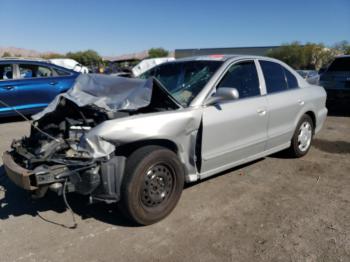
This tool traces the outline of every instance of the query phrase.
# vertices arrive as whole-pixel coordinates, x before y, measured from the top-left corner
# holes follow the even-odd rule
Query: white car
[[[70,69],[80,73],[85,74],[89,73],[89,71],[87,67],[80,64],[76,61],[74,59],[64,58],[60,58],[58,59],[49,59],[49,62],[53,63],[53,64],[64,67],[68,69]]]
[[[161,58],[154,58],[142,60],[141,62],[132,68],[132,72],[135,77],[137,77],[144,73],[145,72],[156,66],[166,62],[174,61],[176,59],[173,57],[163,57]]]

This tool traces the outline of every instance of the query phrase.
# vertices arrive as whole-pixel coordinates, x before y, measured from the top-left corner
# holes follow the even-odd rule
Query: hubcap
[[[305,152],[309,147],[311,143],[312,135],[312,128],[310,123],[305,121],[305,122],[302,123],[299,129],[298,142],[298,147],[300,151]]]
[[[173,189],[174,183],[174,174],[171,168],[166,165],[162,164],[157,164],[150,168],[146,173],[142,190],[141,200],[144,205],[148,207],[154,207],[159,205],[165,201],[168,197]]]

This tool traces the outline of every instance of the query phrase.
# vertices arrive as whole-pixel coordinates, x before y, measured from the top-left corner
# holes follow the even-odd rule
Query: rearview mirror
[[[239,93],[237,89],[235,88],[223,87],[219,87],[216,92],[213,96],[208,99],[206,105],[210,105],[215,104],[221,101],[235,100],[239,99]]]

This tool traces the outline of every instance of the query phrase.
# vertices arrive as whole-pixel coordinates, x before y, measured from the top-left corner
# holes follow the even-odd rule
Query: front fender
[[[135,115],[133,116],[105,121],[88,132],[82,140],[82,147],[86,148],[94,158],[105,157],[115,151],[118,146],[140,141],[154,140],[161,139],[172,141],[177,146],[179,157],[188,170],[189,174],[195,173],[194,152],[197,133],[200,125],[202,113],[201,109],[194,109],[188,108],[171,111]]]

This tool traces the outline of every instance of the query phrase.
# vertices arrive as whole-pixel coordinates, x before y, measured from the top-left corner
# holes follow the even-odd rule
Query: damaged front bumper
[[[74,166],[62,164],[51,165],[47,163],[43,163],[32,170],[25,168],[19,164],[21,161],[16,160],[16,150],[8,151],[3,154],[3,163],[7,177],[18,186],[32,193],[36,198],[43,197],[48,190],[53,191],[59,195],[63,195],[63,190],[67,192],[75,192],[84,195],[89,195],[93,201],[103,201],[108,203],[117,202],[120,197],[120,187],[124,170],[125,162],[126,157],[120,156],[110,156],[112,157],[87,162],[78,166]]]
[[[9,152],[5,152],[3,155],[3,163],[7,176],[18,186],[26,190],[33,191],[39,189],[35,180],[35,175],[31,172],[33,171],[24,168],[17,164],[14,160],[12,156]]]

